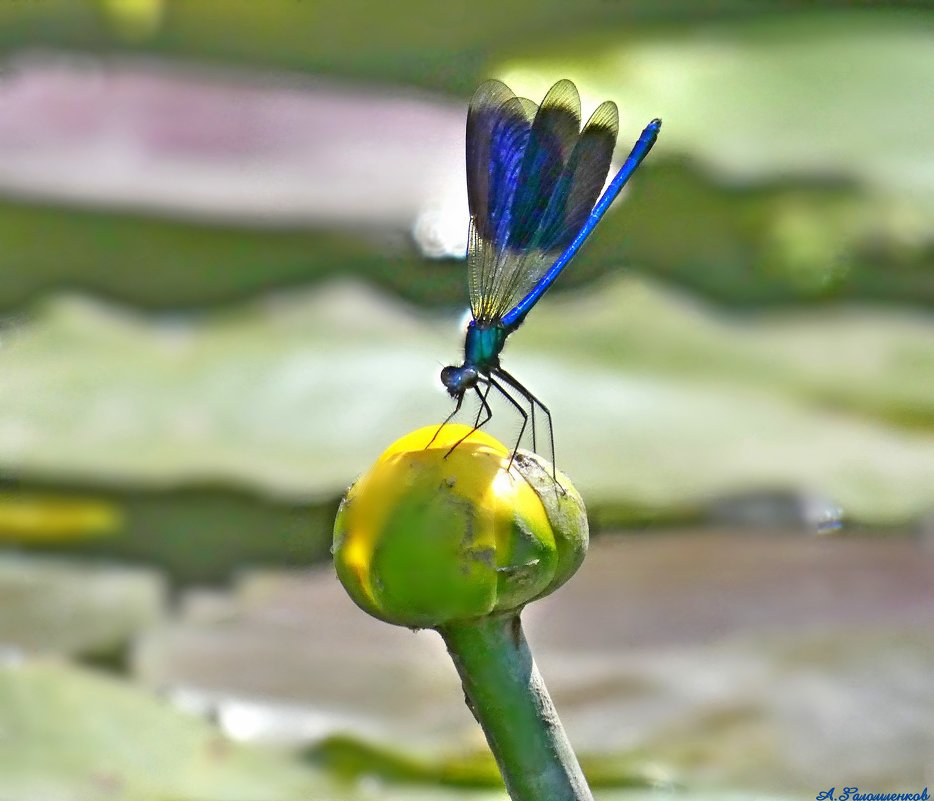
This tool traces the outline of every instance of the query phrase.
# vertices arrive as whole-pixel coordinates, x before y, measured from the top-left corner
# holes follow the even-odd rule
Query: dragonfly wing
[[[540,230],[541,246],[551,250],[564,250],[577,235],[587,220],[605,184],[619,132],[619,118],[616,104],[607,100],[599,106],[591,116],[577,140],[543,220]]]
[[[513,214],[514,198],[519,186],[518,178],[538,107],[530,100],[518,98],[503,84],[497,81],[487,81],[479,87],[470,103],[467,126],[467,182],[471,224],[468,240],[468,281],[472,313],[477,320],[489,320],[497,281],[498,254],[506,249],[515,220]]]
[[[558,187],[561,176],[580,135],[581,119],[580,97],[574,84],[568,80],[560,80],[549,90],[535,116],[516,183],[512,213],[513,223],[510,228],[507,244],[512,249],[519,250],[541,246],[539,233],[545,214]]]
[[[480,221],[483,235],[489,234],[484,224],[490,219],[490,178],[492,153],[500,151],[502,144],[493,142],[494,132],[500,132],[502,117],[507,114],[503,108],[508,101],[515,99],[514,93],[501,81],[489,80],[479,86],[470,103],[467,117],[466,162],[468,200],[471,217]],[[527,121],[523,119],[514,121],[517,127],[526,127]]]
[[[573,83],[562,79],[551,88],[538,108],[531,125],[518,172],[508,171],[509,192],[503,192],[510,200],[509,211],[498,220],[491,254],[484,261],[483,303],[480,312],[482,321],[495,321],[508,311],[546,269],[552,256],[542,248],[541,226],[566,166],[580,135],[581,116],[579,95]]]
[[[513,330],[521,324],[525,317],[579,251],[583,244],[593,231],[633,174],[653,147],[661,127],[661,119],[654,119],[645,128],[623,164],[588,213],[595,188],[601,184],[597,179],[588,188],[588,182],[582,180],[574,184],[582,188],[578,198],[571,196],[565,218],[568,222],[567,232],[556,240],[562,247],[555,259],[542,275],[536,278],[528,291],[510,310],[500,317],[499,322],[506,330]],[[594,165],[602,164],[605,158],[599,155],[605,149],[598,147],[591,149],[585,146],[582,154],[589,160],[592,156]],[[608,108],[603,120],[594,127],[614,129],[613,119],[616,115],[615,109]],[[568,169],[570,175],[581,167],[573,157]],[[593,166],[583,168],[586,175],[597,175],[597,168]],[[609,142],[605,150],[609,153]],[[605,136],[601,133],[598,139]]]
[[[471,212],[468,253],[468,266],[472,312],[479,322],[497,321],[530,291],[587,220],[605,180],[618,131],[618,115],[612,102],[601,105],[581,132],[580,100],[574,84],[564,79],[553,86],[538,109],[532,102],[516,98],[502,83],[489,81],[477,91],[468,116],[468,190]]]

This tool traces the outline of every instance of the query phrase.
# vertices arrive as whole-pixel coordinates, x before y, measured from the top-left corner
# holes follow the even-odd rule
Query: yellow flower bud
[[[448,424],[428,446],[438,427],[419,428],[391,445],[345,495],[335,522],[333,552],[338,576],[355,602],[370,614],[389,622],[414,628],[433,627],[515,609],[558,588],[577,570],[587,549],[588,529],[582,500],[567,478],[559,474],[556,486],[549,464],[535,455],[520,453],[509,467],[511,452],[493,437],[462,425]]]

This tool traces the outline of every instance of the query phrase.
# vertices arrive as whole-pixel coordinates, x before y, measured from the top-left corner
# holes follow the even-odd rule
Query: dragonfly
[[[480,403],[473,431],[493,419],[488,397],[494,388],[517,410],[522,419],[517,448],[531,419],[532,449],[537,452],[535,413],[538,407],[547,420],[552,462],[555,458],[551,411],[500,364],[500,355],[510,334],[515,331],[577,253],[656,142],[662,120],[654,119],[645,127],[619,171],[604,190],[619,131],[618,107],[612,101],[602,102],[581,129],[581,101],[574,83],[564,78],[553,85],[540,105],[515,95],[502,81],[489,80],[480,85],[469,104],[466,133],[466,167],[469,213],[467,265],[471,319],[467,325],[463,364],[445,366],[440,379],[456,405],[434,436],[458,413],[468,392],[475,391]]]

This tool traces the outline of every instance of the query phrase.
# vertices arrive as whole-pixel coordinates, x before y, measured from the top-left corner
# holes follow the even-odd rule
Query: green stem
[[[592,796],[524,637],[518,613],[447,624],[439,629],[460,676],[468,704],[483,729],[501,772],[512,801],[592,801]]]

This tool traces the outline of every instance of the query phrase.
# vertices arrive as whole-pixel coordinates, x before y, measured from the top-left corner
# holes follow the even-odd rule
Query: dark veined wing
[[[603,103],[580,132],[580,99],[572,82],[565,80],[554,85],[538,108],[530,101],[517,98],[502,82],[488,81],[479,88],[469,106],[467,132],[467,179],[471,218],[468,246],[469,291],[473,316],[480,322],[497,321],[524,296],[583,227],[605,182],[618,132],[618,117],[614,103]]]
[[[563,251],[577,235],[593,209],[605,184],[619,132],[619,117],[616,104],[606,100],[594,111],[580,135],[563,173],[559,187],[552,197],[552,202],[542,226],[542,237],[551,249]]]
[[[467,119],[466,158],[468,199],[471,221],[468,237],[468,281],[471,306],[475,319],[483,319],[484,298],[490,298],[497,265],[497,252],[503,248],[508,237],[514,195],[533,121],[538,107],[530,101],[516,97],[506,84],[490,79],[479,86],[470,103]]]
[[[516,109],[513,103],[507,109],[506,104],[517,99],[514,94],[502,81],[488,80],[479,86],[470,103],[467,119],[466,152],[467,185],[470,214],[486,223],[491,217],[490,199],[492,152],[502,150],[512,140],[517,146],[527,134],[531,126],[531,120],[522,108]],[[484,228],[485,236],[489,232]]]
[[[522,165],[516,179],[510,221],[506,246],[512,249],[521,249],[535,246],[540,237],[541,227],[568,161],[580,135],[581,117],[580,97],[574,84],[567,79],[558,82],[549,90],[537,111],[523,155]]]

